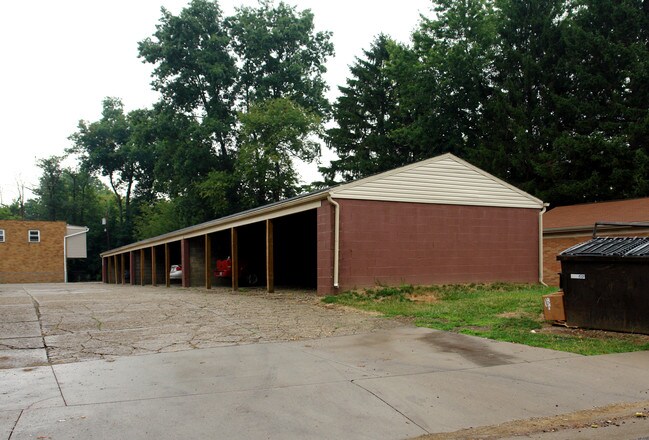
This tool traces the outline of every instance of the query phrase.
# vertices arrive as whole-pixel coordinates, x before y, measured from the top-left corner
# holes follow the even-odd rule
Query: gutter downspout
[[[547,287],[547,285],[543,280],[543,265],[544,267],[543,260],[543,215],[546,211],[549,204],[544,202],[542,209],[539,214],[539,283]]]
[[[64,236],[63,250],[64,250],[63,254],[64,262],[64,283],[68,283],[67,262],[67,239],[78,235],[85,234],[90,231],[88,227],[86,227],[85,230],[68,235]]]
[[[327,194],[327,199],[334,207],[335,211],[334,234],[334,254],[333,277],[333,287],[337,289],[339,286],[339,242],[340,220],[340,205],[332,199],[331,194]]]

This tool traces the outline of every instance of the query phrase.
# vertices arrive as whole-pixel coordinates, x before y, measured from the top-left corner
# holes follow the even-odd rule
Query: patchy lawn
[[[387,317],[407,318],[418,326],[478,336],[487,338],[588,355],[649,350],[649,336],[551,326],[543,320],[542,307],[542,295],[554,292],[556,288],[542,286],[497,283],[493,284],[450,285],[419,287],[408,285],[398,287],[380,287],[325,297],[323,302],[354,307],[362,310],[379,312]]]

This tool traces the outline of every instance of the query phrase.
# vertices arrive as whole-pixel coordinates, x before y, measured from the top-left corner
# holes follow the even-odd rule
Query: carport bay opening
[[[317,209],[309,209],[304,211],[267,220],[259,221],[188,238],[182,238],[104,257],[104,276],[107,283],[142,285],[178,285],[189,287],[231,286],[236,289],[240,286],[266,286],[271,292],[275,285],[282,287],[315,290],[317,282]],[[216,261],[230,259],[238,268],[239,277],[235,280],[230,277],[219,277]],[[173,280],[169,279],[169,269],[173,264],[182,265],[183,279]],[[269,249],[273,255],[268,255]]]

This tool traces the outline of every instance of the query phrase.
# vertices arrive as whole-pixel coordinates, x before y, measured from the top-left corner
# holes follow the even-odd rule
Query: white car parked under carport
[[[170,279],[174,280],[175,279],[179,280],[182,279],[182,267],[179,265],[171,265],[170,272]]]

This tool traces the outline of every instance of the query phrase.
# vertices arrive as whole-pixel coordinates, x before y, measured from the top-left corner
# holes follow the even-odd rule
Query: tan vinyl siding
[[[336,198],[442,204],[484,206],[529,208],[542,208],[543,202],[522,191],[450,154],[442,156],[335,188],[331,192]]]
[[[76,226],[68,225],[66,231],[66,235],[71,237],[66,238],[66,250],[67,258],[87,258],[86,234],[72,235],[85,231],[86,227],[80,227]]]

